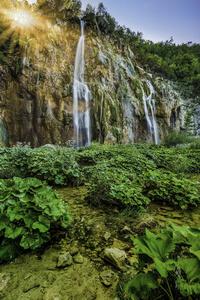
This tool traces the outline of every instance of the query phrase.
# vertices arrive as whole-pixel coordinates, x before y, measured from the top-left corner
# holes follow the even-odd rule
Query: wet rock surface
[[[9,263],[0,266],[0,295],[0,299],[5,300],[86,300],[112,300],[117,299],[115,293],[116,285],[118,280],[124,272],[134,272],[134,263],[138,261],[134,251],[134,246],[130,236],[136,237],[144,232],[146,227],[154,233],[157,227],[161,227],[171,220],[177,225],[190,225],[200,226],[200,220],[199,218],[200,208],[195,208],[195,211],[184,212],[165,206],[151,205],[148,212],[139,216],[123,216],[112,208],[103,209],[94,207],[87,203],[84,198],[86,192],[86,188],[60,188],[58,191],[61,197],[68,202],[69,210],[72,213],[73,221],[67,229],[58,232],[54,232],[54,242],[43,250],[39,249],[36,251],[28,252],[18,257]],[[112,258],[104,257],[103,254],[109,253],[113,254]]]

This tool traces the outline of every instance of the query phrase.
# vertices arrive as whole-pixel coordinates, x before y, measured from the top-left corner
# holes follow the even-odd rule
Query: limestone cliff
[[[45,41],[27,41],[20,49],[21,57],[17,66],[13,67],[13,62],[7,62],[0,67],[0,146],[7,145],[11,146],[19,142],[29,143],[34,147],[50,143],[63,145],[69,140],[74,140],[73,115],[73,88],[74,66],[77,45],[80,35],[80,28],[77,24],[73,24],[63,26],[55,25],[56,35],[53,39]],[[145,72],[134,56],[134,49],[130,49],[96,33],[86,29],[85,34],[85,70],[84,79],[90,89],[91,127],[92,141],[99,141],[103,143],[124,143],[144,141],[155,141],[155,133],[150,138],[147,128],[147,118],[144,106],[144,97],[148,98],[151,92],[150,84],[154,87],[153,100],[155,104],[155,117],[161,140],[172,129],[180,130],[184,128],[184,120],[191,101],[183,98],[172,83]],[[200,130],[199,107],[195,107],[193,119],[195,126],[194,131],[198,134]],[[79,109],[84,110],[84,103]],[[147,109],[150,109],[147,102]]]

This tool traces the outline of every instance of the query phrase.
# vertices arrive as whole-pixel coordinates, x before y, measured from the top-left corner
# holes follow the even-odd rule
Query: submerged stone
[[[126,251],[121,250],[117,248],[107,248],[103,251],[102,256],[102,258],[107,261],[111,263],[114,266],[121,270],[125,270],[127,266],[126,263],[127,256],[125,252]]]
[[[61,254],[58,259],[57,267],[63,267],[70,266],[73,262],[72,256],[71,256],[69,252],[64,253],[66,254]]]
[[[101,271],[100,276],[101,282],[106,286],[111,286],[113,284],[117,282],[118,278],[118,276],[111,270],[107,270],[102,272]]]
[[[79,253],[75,255],[73,259],[75,263],[81,264],[85,261],[84,260],[83,256]]]

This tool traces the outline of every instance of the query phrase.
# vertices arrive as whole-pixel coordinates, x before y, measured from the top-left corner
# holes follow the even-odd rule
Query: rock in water
[[[106,260],[112,264],[114,266],[121,270],[125,270],[127,267],[126,263],[127,257],[126,252],[117,248],[107,248],[103,251],[102,256],[102,257],[105,261]]]
[[[79,253],[75,255],[74,258],[74,262],[80,264],[82,264],[84,260],[83,256]]]
[[[74,262],[73,261],[72,257],[69,252],[64,253],[66,254],[61,254],[58,259],[57,267],[65,267],[70,265]]]
[[[115,283],[116,283],[117,279],[118,281],[118,276],[111,270],[107,270],[100,273],[101,282],[106,286],[109,286]]]

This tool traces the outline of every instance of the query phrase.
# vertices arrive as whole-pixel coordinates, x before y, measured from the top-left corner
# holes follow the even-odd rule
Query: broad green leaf
[[[23,236],[20,242],[20,246],[24,248],[25,249],[27,249],[32,248],[35,242],[35,236],[33,234],[31,235],[28,233],[27,233],[24,235]]]
[[[185,226],[177,226],[175,225],[171,222],[169,227],[167,228],[171,229],[172,227],[173,231],[173,235],[175,243],[184,243],[189,245],[193,245],[196,241],[198,238],[200,241],[200,228],[194,227],[190,227],[192,228]]]
[[[25,227],[15,227],[17,228],[6,227],[5,233],[4,235],[6,238],[13,239],[17,238],[19,235],[23,235],[26,231]]]
[[[178,264],[180,268],[182,268],[185,273],[186,273],[189,283],[195,282],[199,282],[200,284],[200,262],[198,258],[178,258]]]
[[[15,241],[12,239],[4,239],[0,247],[0,259],[6,261],[7,261],[12,259],[21,253],[21,250],[17,241]]]
[[[144,297],[148,294],[151,289],[157,289],[159,285],[154,274],[151,272],[149,272],[145,274],[144,273],[140,273],[135,276],[134,277],[132,280],[131,279],[127,285],[126,284],[125,290],[132,294],[136,294],[138,296],[143,298]]]
[[[157,270],[160,274],[162,277],[166,278],[168,275],[168,271],[171,271],[175,269],[176,265],[175,261],[171,259],[168,259],[164,262],[160,261],[159,259],[155,258],[155,266]]]
[[[134,240],[135,244],[137,244],[143,253],[147,254],[147,255],[153,259],[157,258],[161,261],[164,261],[164,258],[172,252],[175,248],[175,244],[173,240],[167,235],[166,236],[164,240],[164,238],[162,239],[156,236],[152,238],[148,238],[144,236]]]
[[[197,241],[191,248],[190,246],[190,251],[189,249],[190,253],[192,253],[199,258],[200,261],[200,242]]]
[[[0,231],[6,228],[7,227],[8,227],[9,222],[10,222],[8,217],[2,214],[0,214]]]
[[[45,233],[45,236],[44,234],[40,235],[39,233],[30,234],[26,233],[22,238],[20,242],[20,246],[24,248],[25,249],[32,249],[32,250],[37,248],[41,246],[44,242],[46,242],[50,239],[50,235],[49,233]]]
[[[40,221],[38,222],[33,223],[32,228],[35,229],[39,229],[40,232],[45,232],[49,230],[50,226],[50,221],[47,217],[43,216],[39,216],[38,220]]]

